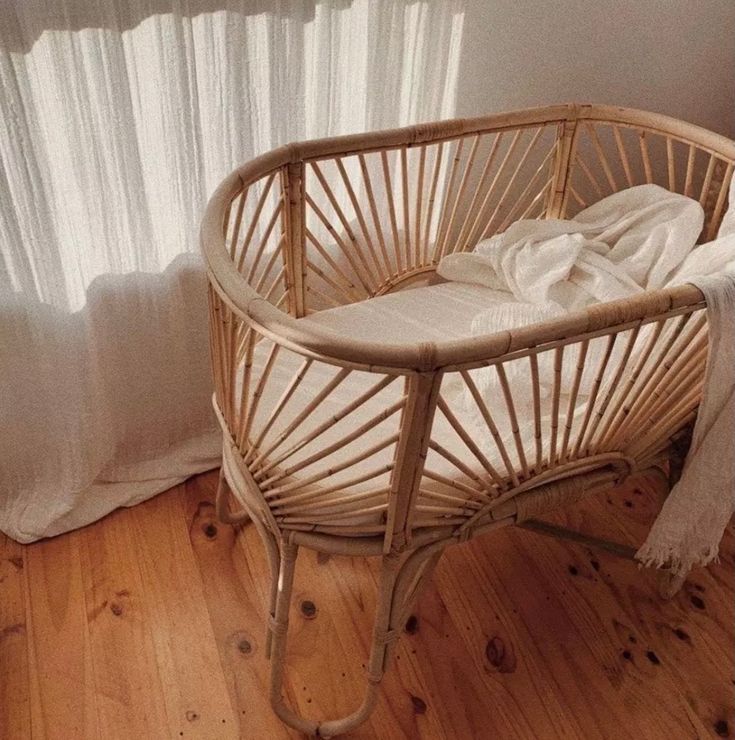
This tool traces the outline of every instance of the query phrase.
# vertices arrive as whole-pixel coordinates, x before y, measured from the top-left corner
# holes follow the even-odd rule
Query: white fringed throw
[[[704,294],[708,305],[709,347],[703,395],[695,425],[692,442],[681,478],[671,491],[645,542],[635,557],[646,566],[670,566],[673,572],[686,573],[693,565],[705,565],[717,558],[719,543],[730,518],[735,510],[735,277],[730,273],[690,279]]]

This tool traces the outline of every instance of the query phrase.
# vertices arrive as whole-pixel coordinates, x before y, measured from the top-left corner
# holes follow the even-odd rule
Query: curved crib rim
[[[235,270],[235,276],[223,286],[217,282],[215,273],[210,273],[210,280],[224,302],[237,314],[256,326],[260,333],[279,344],[300,354],[354,369],[395,374],[463,369],[486,365],[510,353],[521,353],[556,342],[560,342],[627,324],[648,323],[685,307],[705,308],[706,304],[701,290],[692,284],[687,283],[664,290],[646,292],[631,298],[602,303],[558,318],[527,325],[512,331],[508,330],[441,342],[385,343],[364,340],[356,341],[348,336],[323,327],[308,326],[278,309],[257,294]]]
[[[465,119],[453,119],[388,130],[320,139],[286,145],[255,158],[234,170],[215,190],[205,209],[200,232],[201,245],[207,264],[210,281],[221,297],[236,314],[253,324],[269,338],[300,353],[349,367],[400,374],[484,364],[506,354],[616,326],[622,323],[643,321],[686,306],[705,306],[702,291],[690,284],[684,284],[623,299],[594,305],[557,319],[535,323],[518,329],[462,339],[428,343],[388,343],[372,341],[356,341],[350,337],[297,319],[271,304],[254,290],[233,263],[226,248],[223,225],[229,204],[241,188],[277,171],[286,165],[336,155],[346,156],[360,152],[397,147],[468,135],[482,131],[576,120],[597,120],[642,128],[692,144],[735,161],[735,141],[699,126],[661,114],[614,106],[569,103]]]
[[[688,143],[692,143],[709,152],[735,159],[735,140],[695,124],[663,114],[631,108],[600,104],[565,103],[561,104],[535,107],[468,118],[459,118],[419,123],[404,127],[293,142],[269,151],[238,166],[229,176],[247,185],[286,164],[317,160],[335,155],[345,156],[377,150],[428,143],[441,139],[449,139],[483,132],[573,120],[587,120],[613,123],[643,128]]]

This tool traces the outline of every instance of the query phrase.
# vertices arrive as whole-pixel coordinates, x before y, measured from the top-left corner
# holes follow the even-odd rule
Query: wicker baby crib
[[[566,218],[608,194],[636,184],[654,183],[698,199],[707,214],[701,242],[713,238],[723,215],[735,159],[735,142],[700,128],[656,114],[605,106],[562,105],[289,145],[245,163],[220,185],[206,208],[201,242],[208,263],[211,343],[215,390],[214,405],[225,436],[217,513],[227,522],[252,521],[265,543],[271,570],[268,651],[271,662],[271,702],[278,716],[291,727],[325,738],[344,732],[367,719],[406,616],[446,546],[513,523],[541,529],[556,536],[601,543],[537,520],[544,512],[615,485],[633,473],[677,467],[666,465],[697,414],[707,349],[706,305],[699,289],[687,284],[608,303],[516,330],[476,337],[460,327],[453,335],[438,334],[421,313],[442,298],[434,270],[442,256],[467,249],[521,218]],[[301,718],[284,704],[281,687],[295,560],[300,546],[327,553],[372,556],[383,559],[364,703],[347,717],[319,722]],[[477,369],[494,374],[490,386],[482,388]],[[399,332],[385,316],[406,316]],[[239,502],[239,512],[229,513],[228,492]]]

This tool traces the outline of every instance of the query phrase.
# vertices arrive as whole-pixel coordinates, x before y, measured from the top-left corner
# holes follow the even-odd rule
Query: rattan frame
[[[696,417],[707,350],[705,303],[700,290],[688,284],[609,303],[514,331],[446,342],[394,344],[358,341],[298,320],[321,305],[339,305],[397,289],[431,274],[445,253],[471,249],[479,239],[522,217],[562,217],[602,196],[638,182],[656,182],[699,199],[707,214],[705,236],[714,236],[726,207],[726,195],[735,162],[735,141],[659,114],[605,106],[568,104],[288,145],[259,157],[236,169],[215,191],[204,214],[200,241],[208,264],[211,348],[215,388],[214,405],[224,433],[223,467],[217,500],[221,520],[238,523],[251,518],[266,545],[272,578],[268,648],[271,664],[271,703],[286,725],[325,738],[350,730],[368,717],[406,617],[446,546],[504,526],[518,523],[549,535],[587,542],[629,557],[631,550],[537,521],[538,514],[615,485],[635,472],[662,472],[672,452],[672,441],[681,437]],[[285,705],[281,690],[294,566],[299,547],[330,553],[381,557],[383,564],[364,702],[348,717],[320,722],[302,718]],[[304,421],[343,380],[356,371],[374,373],[376,386],[337,415],[344,418],[395,381],[403,384],[403,394],[380,418],[397,418],[395,430],[379,444],[394,447],[393,463],[383,473],[389,484],[363,495],[328,485],[333,468],[306,479],[286,463],[295,446],[285,447]],[[507,466],[501,471],[489,463],[442,397],[442,380],[449,373],[461,378],[474,398]],[[592,387],[581,426],[575,430],[559,401],[564,359],[575,355],[571,393],[577,395],[590,342],[607,337],[604,359],[592,372]],[[514,360],[527,361],[537,430],[533,448],[521,440],[506,368]],[[473,382],[471,370],[494,366],[514,428],[514,447],[498,439],[491,412]],[[327,365],[336,373],[321,395],[296,410],[294,420],[276,439],[267,435],[307,371]],[[286,351],[305,358],[287,391],[263,419],[257,409],[272,371]],[[431,434],[437,412],[447,419],[466,446],[468,462],[447,451]],[[552,427],[542,431],[538,388],[546,357],[553,360]],[[455,480],[434,475],[426,463],[429,454],[441,454],[458,468]],[[422,482],[433,476],[447,493],[427,505]],[[266,364],[254,371],[253,357],[259,342],[272,343]],[[323,227],[345,263],[337,264],[314,230]],[[378,525],[354,524],[355,514],[380,512]],[[231,515],[224,498],[230,490],[243,509]],[[347,436],[350,444],[368,430],[369,425]],[[362,452],[342,464],[341,470],[366,456]],[[623,355],[611,362],[616,341]],[[547,151],[537,149],[545,138],[552,141]]]

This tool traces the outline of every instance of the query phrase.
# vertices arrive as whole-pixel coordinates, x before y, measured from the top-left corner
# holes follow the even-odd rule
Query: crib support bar
[[[248,513],[244,509],[234,514],[230,512],[227,503],[227,498],[229,491],[229,486],[225,478],[223,468],[220,472],[215,502],[215,509],[218,520],[225,523],[236,525],[249,521],[250,517]]]
[[[545,536],[566,540],[597,549],[603,550],[617,557],[633,560],[637,550],[633,547],[612,541],[591,536],[581,532],[556,525],[542,520],[529,519],[516,525],[523,528]]]
[[[574,140],[577,126],[578,109],[571,107],[568,117],[560,126],[559,140],[560,144],[557,152],[554,167],[553,183],[550,194],[550,199],[547,210],[547,218],[562,218],[565,207],[565,199],[566,187],[571,167]]]
[[[286,206],[283,212],[283,229],[286,236],[284,247],[284,262],[290,313],[298,318],[305,315],[306,268],[305,255],[305,234],[304,165],[300,162],[290,164],[283,168],[281,185]]]

